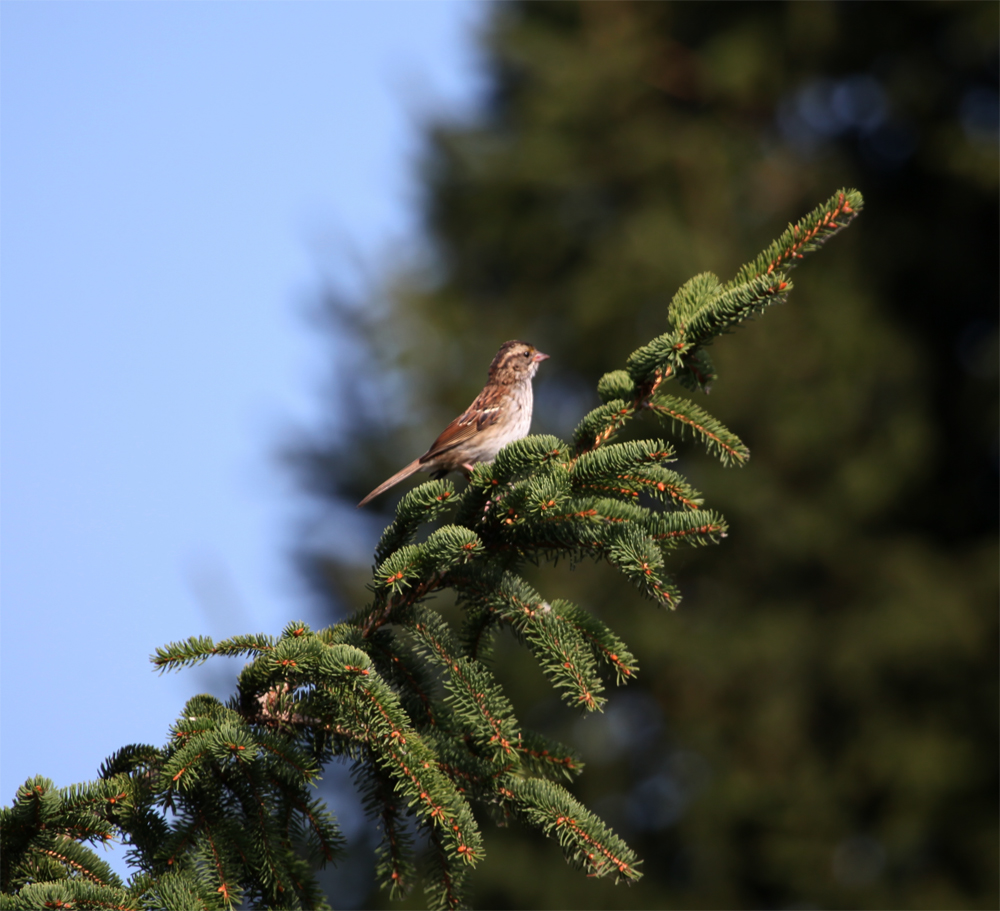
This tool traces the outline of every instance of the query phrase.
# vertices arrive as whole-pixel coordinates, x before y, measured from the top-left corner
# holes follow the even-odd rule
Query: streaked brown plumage
[[[502,447],[508,443],[526,436],[530,428],[533,404],[531,381],[541,361],[549,357],[527,343],[512,340],[504,343],[490,365],[488,383],[466,411],[449,424],[426,452],[374,489],[357,506],[363,506],[381,493],[418,471],[430,472],[436,479],[456,469],[470,474],[476,462],[491,462]]]

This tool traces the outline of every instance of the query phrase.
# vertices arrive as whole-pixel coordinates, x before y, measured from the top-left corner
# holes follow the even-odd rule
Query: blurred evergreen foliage
[[[304,536],[301,563],[337,618],[363,603],[368,570],[329,559],[338,542],[379,531],[343,508],[416,454],[480,390],[492,354],[505,338],[526,338],[553,356],[536,383],[535,432],[565,436],[590,407],[597,378],[665,324],[667,304],[680,283],[703,269],[727,276],[793,219],[840,186],[859,186],[868,201],[860,224],[797,275],[792,302],[712,348],[718,378],[705,405],[751,447],[748,467],[727,469],[681,445],[681,469],[726,516],[732,532],[723,546],[693,551],[672,565],[686,599],[676,616],[652,611],[606,567],[546,570],[546,587],[595,611],[637,653],[643,675],[611,696],[605,714],[582,720],[559,703],[524,650],[498,645],[494,670],[525,724],[578,746],[589,768],[574,793],[615,827],[645,860],[643,881],[629,888],[581,879],[549,844],[524,830],[485,831],[487,858],[472,882],[474,907],[690,907],[994,908],[998,905],[997,554],[997,366],[998,6],[992,3],[533,3],[494,5],[481,38],[491,93],[477,122],[434,126],[423,161],[428,249],[394,270],[367,301],[332,293],[325,302],[339,357],[338,400],[359,403],[296,453],[305,483],[330,501],[332,548]]]

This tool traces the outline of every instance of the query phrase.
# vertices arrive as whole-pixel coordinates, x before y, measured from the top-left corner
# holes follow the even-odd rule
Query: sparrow
[[[359,503],[358,507],[364,506],[374,498],[418,471],[429,472],[435,480],[454,470],[461,470],[470,475],[476,462],[491,463],[503,446],[527,435],[530,428],[533,405],[532,380],[541,362],[549,357],[528,343],[512,339],[502,345],[490,365],[487,383],[469,407],[446,427],[426,452],[377,487]]]

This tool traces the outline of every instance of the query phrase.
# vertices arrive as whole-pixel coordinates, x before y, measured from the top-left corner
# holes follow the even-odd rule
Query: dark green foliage
[[[678,434],[682,438],[688,432],[702,443],[726,465],[743,464],[749,457],[749,451],[739,438],[729,430],[720,422],[691,401],[657,392],[650,400],[648,407],[673,422]]]
[[[598,382],[598,394],[603,402],[607,403],[617,400],[631,400],[635,394],[635,383],[626,370],[617,370],[605,374]]]
[[[98,784],[56,793],[47,781],[29,782],[3,816],[3,902],[63,900],[81,903],[169,902],[173,906],[324,907],[312,869],[336,857],[341,840],[330,815],[306,790],[324,764],[341,755],[353,761],[366,808],[381,830],[377,875],[395,898],[407,894],[415,877],[411,823],[425,836],[425,900],[433,908],[462,907],[470,871],[485,855],[473,805],[502,822],[512,817],[557,842],[570,864],[596,877],[633,881],[640,876],[633,850],[562,786],[583,768],[574,751],[523,727],[488,662],[493,634],[505,625],[526,645],[552,687],[570,705],[590,713],[603,708],[605,683],[626,684],[638,673],[635,659],[618,636],[579,605],[542,596],[523,576],[526,565],[563,558],[605,560],[650,599],[673,608],[681,598],[664,558],[679,545],[718,542],[728,527],[680,474],[663,466],[674,459],[674,447],[661,440],[612,442],[625,420],[642,414],[694,430],[696,439],[728,461],[746,459],[746,448],[705,411],[663,392],[700,348],[772,301],[773,276],[728,288],[701,275],[678,293],[670,313],[675,329],[630,357],[628,370],[605,375],[601,395],[621,395],[587,415],[570,445],[552,436],[530,436],[506,446],[491,465],[478,465],[462,494],[448,482],[432,481],[404,495],[378,545],[368,604],[351,618],[317,634],[304,623],[290,622],[279,637],[242,635],[217,643],[203,636],[158,649],[153,661],[162,670],[194,665],[213,655],[248,657],[228,706],[206,695],[189,700],[165,748],[129,746],[105,762]],[[118,834],[132,841],[132,863],[141,871],[126,887],[81,843]],[[459,633],[426,600],[446,588],[455,592],[466,619]],[[860,211],[860,195],[853,191],[835,196]],[[417,542],[420,530],[437,520],[446,521]]]
[[[527,823],[540,829],[547,836],[556,838],[568,861],[576,868],[590,871],[590,875],[603,876],[611,874],[619,878],[635,878],[638,874],[634,867],[631,850],[596,817],[566,793],[542,787],[538,781],[527,780],[513,782],[514,800],[517,814]]]
[[[420,526],[431,521],[447,509],[449,498],[454,497],[454,486],[449,480],[442,480],[424,484],[408,493],[398,505],[395,519],[384,531],[375,552],[376,561],[380,561],[403,545],[411,542]]]
[[[189,700],[166,748],[130,745],[104,763],[96,783],[57,790],[48,779],[36,778],[23,785],[13,806],[0,811],[1,874],[0,908],[55,907],[59,901],[80,908],[231,908],[247,901],[256,906],[299,908],[328,907],[314,880],[313,866],[333,860],[341,849],[341,838],[326,807],[309,796],[308,787],[318,771],[311,757],[287,736],[251,725],[243,715],[204,695]],[[85,845],[118,837],[130,843],[129,862],[139,871],[126,885]],[[188,655],[190,643],[178,648]]]

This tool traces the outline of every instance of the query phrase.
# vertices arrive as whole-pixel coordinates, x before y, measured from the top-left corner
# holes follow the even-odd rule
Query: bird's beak
[[[540,362],[550,357],[549,355],[538,351],[537,350],[533,358],[534,362]]]

